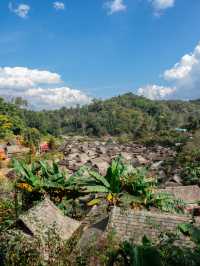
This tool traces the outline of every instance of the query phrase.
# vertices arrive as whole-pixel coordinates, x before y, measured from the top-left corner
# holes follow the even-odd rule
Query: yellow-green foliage
[[[4,137],[8,134],[11,133],[12,123],[10,117],[6,115],[2,114],[0,114],[0,137]]]

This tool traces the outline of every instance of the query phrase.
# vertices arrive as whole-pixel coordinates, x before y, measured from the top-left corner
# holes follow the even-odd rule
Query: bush
[[[145,134],[143,136],[141,140],[142,143],[149,146],[158,144],[164,146],[170,146],[168,147],[174,146],[177,144],[175,143],[180,143],[184,144],[188,140],[188,136],[184,133],[180,133],[173,130],[164,130],[156,133],[154,132],[148,132]]]
[[[154,194],[152,201],[153,206],[154,206],[161,210],[161,211],[175,213],[183,213],[184,211],[185,203],[181,200],[175,199],[172,194],[161,192],[163,193]]]
[[[31,147],[34,146],[37,148],[39,147],[39,145],[41,137],[40,132],[35,128],[29,128],[25,130],[24,133],[24,140],[25,144]]]
[[[200,245],[199,239],[200,233],[199,229],[189,226],[190,229],[185,231],[184,233],[187,233],[191,240],[195,244],[188,247],[183,245],[177,245],[176,241],[180,239],[179,234],[169,234],[161,235],[158,241],[157,245],[155,245],[148,240],[144,235],[143,239],[143,243],[140,245],[136,245],[129,241],[122,242],[117,249],[112,249],[112,251],[108,253],[109,257],[108,266],[118,265],[131,266],[147,266],[151,265],[156,266],[189,266],[187,265],[196,266],[200,265]]]
[[[0,233],[2,232],[11,225],[16,216],[14,215],[16,214],[15,207],[13,200],[7,199],[0,199]]]
[[[41,239],[40,237],[36,235],[33,237],[25,234],[15,228],[1,235],[0,240],[0,259],[1,265],[17,266],[24,266],[28,265],[33,266],[40,266],[44,265],[57,266],[65,266],[70,265],[68,262],[68,247],[67,242],[62,241],[55,231],[53,227],[47,231],[45,239]]]
[[[183,169],[181,174],[183,179],[184,184],[187,185],[200,185],[200,161],[199,163],[195,163],[196,162],[192,163],[187,163],[187,164]]]

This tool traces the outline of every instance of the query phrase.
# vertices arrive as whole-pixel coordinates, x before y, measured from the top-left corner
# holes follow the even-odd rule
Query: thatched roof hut
[[[48,231],[53,229],[58,236],[63,240],[69,240],[73,234],[80,226],[80,222],[63,215],[61,211],[46,197],[43,201],[29,210],[25,214],[20,216],[17,223],[24,232],[30,235],[35,236],[40,236],[41,238],[45,238],[45,236]]]
[[[192,185],[188,186],[181,186],[171,187],[167,187],[164,189],[159,189],[158,192],[166,192],[172,194],[175,198],[183,200],[184,202],[189,204],[192,203],[199,202],[200,200],[200,188],[196,185]]]

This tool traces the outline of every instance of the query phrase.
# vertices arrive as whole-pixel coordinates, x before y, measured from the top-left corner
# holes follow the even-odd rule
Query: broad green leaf
[[[92,206],[97,205],[101,203],[101,200],[99,199],[94,199],[90,201],[86,204],[89,206]]]
[[[108,193],[109,191],[109,189],[104,186],[97,185],[95,186],[87,186],[83,187],[83,191],[89,193]]]
[[[95,171],[91,171],[89,172],[91,176],[97,180],[97,181],[102,183],[105,187],[110,188],[110,184],[109,183],[106,179],[106,178],[102,176],[96,172]]]

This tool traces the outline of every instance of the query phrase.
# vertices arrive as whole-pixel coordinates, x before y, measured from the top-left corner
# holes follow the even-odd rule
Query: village
[[[82,1],[58,0],[39,1],[29,0],[1,0],[0,5],[0,199],[0,266],[200,266],[200,50],[199,27],[200,1],[174,0],[86,0]]]
[[[147,182],[149,177],[156,177],[157,186],[152,185],[152,190],[144,190],[142,193],[151,193],[162,204],[162,195],[170,195],[170,200],[169,204],[173,209],[176,204],[180,211],[170,213],[171,210],[158,205],[151,204],[147,207],[148,195],[145,199],[141,193],[142,203],[134,199],[128,200],[128,205],[123,205],[121,196],[108,190],[108,192],[103,191],[87,193],[81,190],[80,198],[75,199],[74,203],[78,204],[83,209],[78,216],[77,209],[66,215],[60,207],[61,205],[56,203],[55,197],[59,197],[59,187],[55,188],[55,194],[46,189],[46,193],[40,192],[43,195],[40,201],[31,204],[27,210],[20,213],[17,216],[14,228],[10,229],[7,235],[12,239],[17,234],[24,238],[31,243],[36,238],[41,241],[43,248],[40,248],[40,255],[46,263],[49,261],[51,251],[48,248],[48,241],[46,237],[47,232],[51,230],[53,225],[57,237],[62,241],[76,241],[72,249],[80,254],[94,245],[98,246],[108,235],[114,232],[115,238],[121,241],[132,241],[133,244],[141,245],[144,236],[154,243],[158,243],[160,235],[166,233],[176,233],[178,227],[184,224],[191,224],[197,228],[200,224],[200,209],[199,205],[200,197],[200,188],[196,185],[191,185],[185,186],[182,181],[180,174],[180,169],[169,167],[177,155],[177,151],[169,147],[163,147],[159,145],[147,146],[141,144],[133,143],[120,144],[110,138],[106,140],[86,138],[76,138],[63,139],[62,144],[57,147],[57,152],[62,153],[61,159],[57,159],[58,168],[67,174],[66,179],[77,175],[84,179],[88,178],[86,172],[90,170],[97,172],[96,181],[99,181],[101,177],[107,177],[109,166],[119,159],[131,169],[148,169],[148,177],[141,177]],[[21,158],[26,154],[30,152],[30,149],[22,146],[19,142],[2,144],[0,152],[2,160],[4,163],[15,158]],[[47,142],[42,142],[39,147],[38,152],[39,156],[44,156],[51,152]],[[185,247],[193,245],[189,236],[181,235],[177,242],[181,246]],[[9,168],[6,168],[6,175],[8,179],[16,180],[18,174]],[[21,190],[23,196],[24,188],[18,191],[18,204],[24,199],[20,196]],[[11,192],[6,195],[15,201],[16,194]],[[29,190],[27,185],[28,194],[33,193],[34,187],[33,182]],[[5,197],[5,193],[1,190],[0,197]],[[48,159],[48,165],[52,164],[52,159]],[[69,258],[76,255],[72,252]],[[20,180],[23,180],[23,172]],[[125,192],[123,188],[121,195]],[[69,193],[67,186],[66,193]]]

